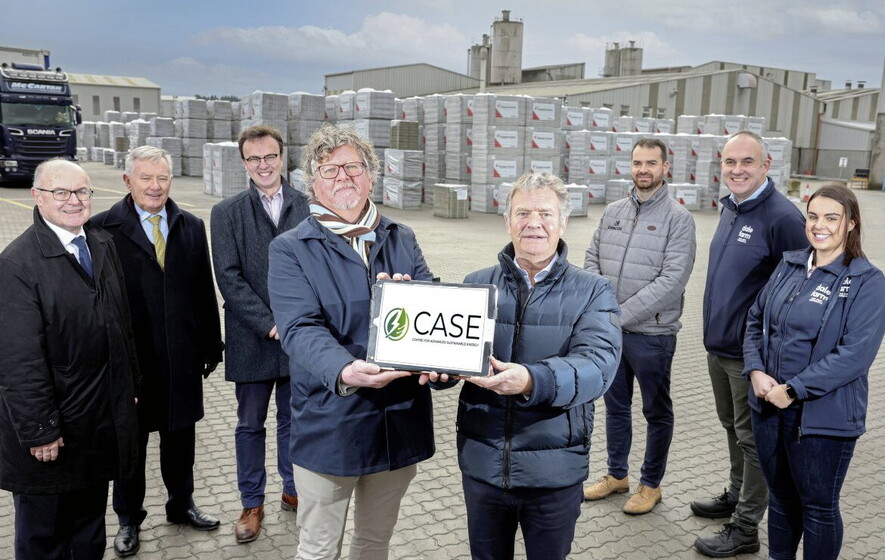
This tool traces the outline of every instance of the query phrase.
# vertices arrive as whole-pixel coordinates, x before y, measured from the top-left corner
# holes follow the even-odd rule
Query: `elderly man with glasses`
[[[0,355],[0,487],[13,493],[15,512],[15,559],[102,558],[106,549],[105,520],[109,480],[130,476],[137,464],[137,435],[135,395],[138,373],[129,309],[123,296],[123,272],[110,234],[87,223],[90,216],[92,192],[87,174],[74,162],[54,158],[36,168],[32,193],[35,202],[34,223],[0,254],[0,329],[4,334],[4,348]]]
[[[238,486],[243,509],[234,529],[236,541],[242,544],[258,538],[264,513],[266,474],[265,463],[266,423],[271,397],[275,393],[276,414],[277,470],[282,481],[281,508],[290,511],[297,509],[298,500],[291,464],[288,457],[290,420],[289,362],[280,344],[280,336],[270,308],[267,277],[269,244],[276,236],[297,226],[308,214],[307,197],[290,186],[281,175],[283,143],[280,133],[271,127],[260,125],[243,130],[238,141],[241,156],[250,179],[249,188],[216,204],[211,213],[212,254],[216,280],[225,302],[226,363],[225,379],[235,383],[238,421],[235,432]]]
[[[289,356],[292,418],[290,453],[299,494],[298,522],[300,529],[297,559],[336,558],[340,555],[349,502],[355,494],[354,529],[349,558],[386,558],[402,498],[417,471],[416,464],[434,454],[431,400],[428,388],[407,372],[385,370],[364,361],[367,355],[372,284],[380,274],[399,279],[429,280],[433,279],[411,229],[381,216],[369,197],[380,168],[373,147],[353,130],[325,126],[314,134],[305,150],[303,170],[311,192],[310,217],[293,230],[283,233],[270,244],[269,288],[271,305],[283,348]]]

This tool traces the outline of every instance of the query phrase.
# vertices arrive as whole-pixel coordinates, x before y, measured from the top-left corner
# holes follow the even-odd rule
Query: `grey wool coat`
[[[268,338],[268,334],[275,324],[269,303],[268,286],[268,248],[271,241],[279,234],[294,228],[309,215],[308,198],[293,188],[283,179],[283,203],[278,226],[274,225],[264,208],[259,196],[260,192],[251,180],[249,189],[221,201],[213,207],[210,221],[213,263],[217,283],[224,300],[225,347],[225,378],[229,381],[244,383],[270,380],[289,377],[288,359],[278,340]]]

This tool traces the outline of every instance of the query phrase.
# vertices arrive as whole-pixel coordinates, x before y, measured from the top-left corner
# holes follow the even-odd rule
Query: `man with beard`
[[[632,439],[631,413],[634,377],[638,383],[642,397],[642,411],[648,425],[646,448],[639,482],[634,493],[622,508],[626,514],[637,515],[650,512],[662,498],[660,484],[664,475],[673,432],[674,418],[670,390],[671,368],[684,301],[684,291],[694,264],[696,247],[694,221],[689,212],[670,196],[664,178],[670,166],[665,145],[658,139],[648,138],[637,141],[632,150],[632,177],[635,183],[628,197],[607,206],[587,252],[584,265],[587,270],[605,276],[615,285],[621,312],[623,346],[618,372],[610,389],[605,394],[608,473],[583,491],[585,500],[599,500],[613,493],[623,493],[629,489],[628,462]]]

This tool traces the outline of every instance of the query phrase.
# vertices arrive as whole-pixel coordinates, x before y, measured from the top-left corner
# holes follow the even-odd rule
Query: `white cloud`
[[[872,11],[861,11],[844,7],[822,7],[818,8],[789,9],[790,15],[816,26],[825,31],[835,33],[846,33],[877,34],[883,31],[878,16]]]
[[[446,24],[434,25],[414,16],[382,12],[365,17],[359,30],[349,34],[337,29],[326,29],[313,26],[290,27],[278,26],[266,26],[253,28],[219,27],[197,33],[192,38],[198,45],[235,53],[239,57],[260,57],[283,61],[319,64],[340,69],[361,68],[378,65],[384,66],[418,62],[425,62],[450,67],[454,64],[463,65],[468,40],[455,28]]]

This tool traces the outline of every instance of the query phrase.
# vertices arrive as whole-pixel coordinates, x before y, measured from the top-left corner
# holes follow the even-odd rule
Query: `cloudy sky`
[[[635,40],[644,48],[644,67],[696,65],[715,60],[809,71],[841,88],[846,80],[866,80],[869,87],[880,87],[885,57],[885,3],[881,0],[741,0],[623,0],[615,1],[511,0],[496,2],[481,0],[311,0],[263,0],[258,2],[187,0],[114,1],[4,0],[0,25],[0,45],[50,49],[53,63],[71,72],[146,77],[161,86],[163,95],[241,95],[257,89],[283,93],[298,91],[322,93],[324,74],[366,68],[424,62],[466,74],[468,47],[480,41],[502,9],[511,9],[511,18],[523,20],[525,33],[523,67],[586,62],[586,77],[596,77],[602,69],[605,43]]]

